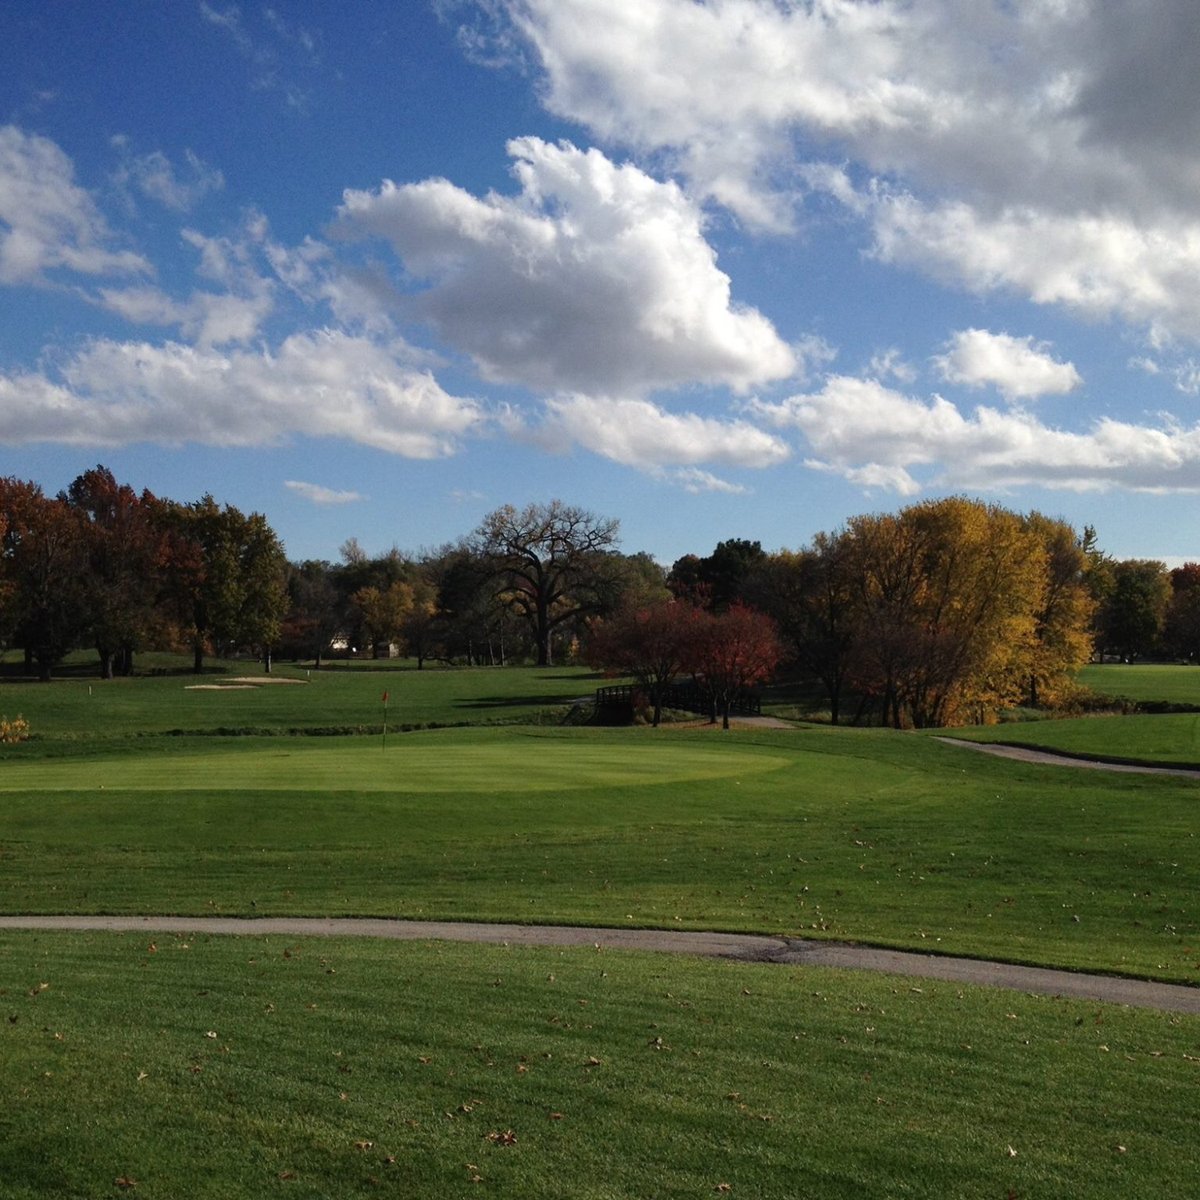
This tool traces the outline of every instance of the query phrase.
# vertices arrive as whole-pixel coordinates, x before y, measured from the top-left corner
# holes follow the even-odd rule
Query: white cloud
[[[142,155],[129,154],[127,137],[119,136],[112,141],[124,157],[114,181],[121,188],[135,188],[145,196],[176,212],[188,212],[210,192],[222,190],[225,181],[221,171],[211,167],[190,149],[185,151],[186,168],[182,175],[163,151],[155,151]]]
[[[696,195],[724,204],[752,227],[787,229],[806,193],[819,190],[868,224],[879,255],[979,291],[1005,287],[1042,302],[1149,327],[1153,335],[1200,339],[1200,151],[1193,132],[1200,82],[1192,60],[1200,37],[1200,7],[1191,0],[1151,0],[1121,5],[1098,0],[1037,0],[963,5],[959,0],[814,0],[810,3],[743,0],[500,0],[480,7],[508,14],[506,33],[519,36],[542,73],[544,103],[552,112],[587,127],[606,146],[625,146],[682,174]]]
[[[547,400],[547,420],[537,434],[543,443],[562,448],[574,443],[617,462],[647,470],[657,470],[666,466],[696,466],[704,462],[752,468],[772,467],[785,460],[790,452],[784,441],[745,421],[722,421],[691,413],[673,414],[648,401],[631,399],[609,399],[577,395]]]
[[[283,485],[291,491],[314,504],[323,506],[353,503],[367,499],[361,493],[351,490],[334,490],[322,485],[302,481],[286,480]]]
[[[750,489],[742,485],[732,483],[700,468],[680,468],[664,473],[664,478],[692,494],[701,494],[711,492],[732,495],[741,495],[748,494]]]
[[[45,283],[49,273],[61,270],[91,276],[113,274],[152,274],[146,259],[129,250],[111,249],[114,237],[89,194],[75,183],[72,162],[54,142],[10,126],[0,126],[0,284]]]
[[[239,238],[209,237],[189,228],[182,231],[182,240],[196,250],[199,257],[197,273],[225,290],[196,289],[184,300],[177,300],[158,287],[142,286],[99,289],[98,302],[132,322],[178,328],[182,335],[202,347],[247,342],[257,336],[264,321],[274,311],[276,284],[257,270],[254,257],[261,250],[267,254],[265,221],[253,214]]]
[[[756,404],[756,411],[766,420],[802,431],[814,455],[807,465],[835,473],[863,486],[913,494],[927,486],[1002,489],[1026,485],[1081,491],[1117,488],[1149,492],[1200,491],[1200,424],[1185,428],[1167,422],[1161,428],[1100,418],[1084,433],[1052,428],[1023,410],[1005,411],[980,405],[968,416],[939,395],[926,401],[904,395],[871,380],[831,375],[819,392],[791,397],[779,404]]]
[[[0,442],[16,446],[44,442],[104,446],[139,443],[174,444],[193,442],[218,446],[269,446],[300,436],[340,438],[412,458],[434,458],[454,453],[460,440],[483,424],[484,414],[476,402],[447,394],[429,374],[406,367],[387,346],[332,330],[290,335],[276,350],[222,352],[170,342],[162,346],[104,340],[92,341],[60,368],[58,380],[39,373],[0,374]]]
[[[892,347],[873,355],[868,366],[868,374],[876,379],[893,378],[902,383],[913,383],[917,377],[917,370],[904,359],[902,351],[897,347]]]
[[[475,197],[443,179],[399,186],[389,181],[373,192],[347,191],[339,213],[342,232],[387,238],[410,275],[428,285],[411,298],[411,310],[432,324],[445,341],[472,357],[487,380],[520,383],[538,390],[637,395],[690,383],[724,385],[740,390],[791,375],[797,358],[761,313],[732,302],[729,279],[716,265],[714,252],[703,236],[701,211],[675,185],[656,181],[633,165],[616,165],[600,153],[524,137],[509,143],[521,195]]]
[[[1068,393],[1081,385],[1082,379],[1073,364],[1053,359],[1044,344],[1035,344],[1032,338],[993,333],[978,329],[970,329],[954,333],[944,354],[933,359],[944,380],[972,388],[994,385],[1009,401]]]

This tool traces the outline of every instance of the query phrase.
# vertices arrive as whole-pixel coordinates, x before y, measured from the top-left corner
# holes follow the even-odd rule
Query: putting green
[[[382,751],[378,741],[360,740],[351,745],[301,743],[255,753],[214,747],[212,751],[7,764],[0,778],[0,793],[107,790],[172,792],[241,790],[427,792],[563,791],[584,788],[662,784],[736,777],[788,767],[793,760],[783,755],[741,750],[725,744],[663,743],[624,744],[617,751],[611,743],[515,739],[467,742],[449,738],[418,743],[399,737]]]

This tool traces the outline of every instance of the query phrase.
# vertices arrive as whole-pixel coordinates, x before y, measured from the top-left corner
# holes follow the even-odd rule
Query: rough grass
[[[1198,1165],[1200,1020],[1107,1006],[875,976],[592,951],[310,940],[43,934],[0,937],[0,1191],[7,1200],[116,1195],[209,1198],[491,1195],[530,1198],[728,1195],[754,1197],[1073,1197],[1157,1200],[1193,1194]]]

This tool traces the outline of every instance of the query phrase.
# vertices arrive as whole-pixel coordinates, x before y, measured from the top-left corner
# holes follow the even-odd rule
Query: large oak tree
[[[497,586],[497,597],[526,622],[535,646],[538,666],[552,665],[552,637],[559,627],[578,618],[610,611],[616,600],[621,576],[616,555],[618,522],[556,500],[548,504],[531,504],[520,510],[508,504],[484,518],[472,540],[472,548],[488,565]]]

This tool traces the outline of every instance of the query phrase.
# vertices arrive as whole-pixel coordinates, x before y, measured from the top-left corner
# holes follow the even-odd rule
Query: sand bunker
[[[307,681],[293,678],[263,675],[252,677],[236,677],[229,682],[236,685],[250,685],[254,686],[265,685],[305,685]]]
[[[262,685],[285,684],[305,685],[307,681],[291,678],[268,676],[254,677],[237,677],[221,683],[211,683],[195,685],[186,685],[184,690],[211,690],[215,691],[232,690],[253,690]]]

